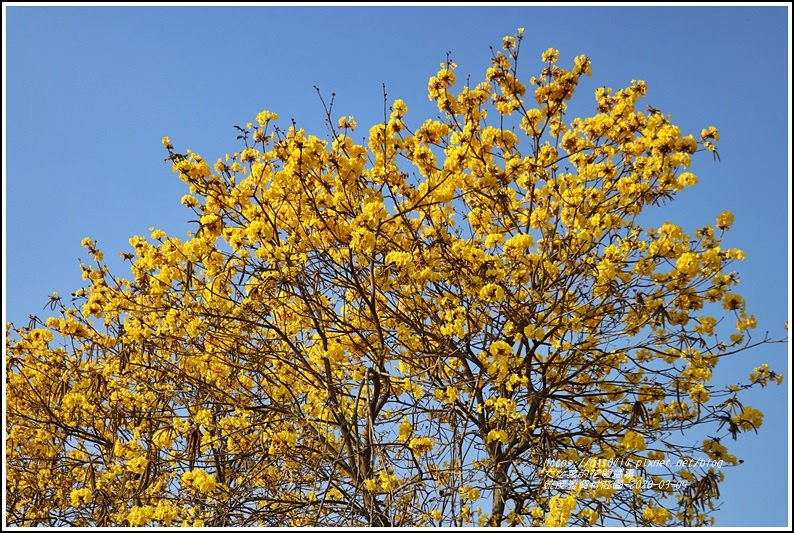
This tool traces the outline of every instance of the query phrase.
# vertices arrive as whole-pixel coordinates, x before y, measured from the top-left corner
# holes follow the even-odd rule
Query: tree
[[[7,521],[17,526],[54,525],[464,525],[709,524],[725,466],[739,464],[723,442],[761,426],[763,414],[739,400],[741,390],[783,381],[767,364],[755,369],[746,384],[710,385],[713,369],[722,358],[777,340],[751,338],[756,321],[734,289],[739,278],[727,268],[744,254],[721,243],[734,218],[726,211],[690,235],[673,223],[641,228],[643,209],[666,204],[697,179],[688,169],[693,153],[709,152],[717,159],[715,127],[685,137],[661,110],[636,108],[647,87],[640,80],[621,90],[598,89],[596,114],[568,122],[565,111],[582,75],[590,75],[590,59],[579,55],[570,71],[558,66],[558,51],[547,49],[530,97],[516,73],[522,30],[494,54],[484,82],[455,91],[455,65],[448,57],[427,87],[442,116],[412,130],[404,120],[408,106],[398,99],[362,145],[353,141],[354,118],[332,119],[333,101],[324,104],[330,140],[311,136],[293,124],[283,130],[268,110],[240,130],[241,151],[214,164],[163,139],[173,169],[191,189],[181,202],[196,214],[196,228],[185,241],[158,230],[130,239],[131,278],[112,275],[95,241],[83,239],[94,263],[81,265],[86,282],[67,305],[56,293],[50,297],[51,317],[7,330]],[[717,434],[696,445],[681,437],[703,428]]]

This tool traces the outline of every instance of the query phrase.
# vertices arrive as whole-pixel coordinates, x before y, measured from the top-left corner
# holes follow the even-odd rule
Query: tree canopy
[[[570,119],[566,110],[581,77],[590,74],[590,59],[581,55],[566,69],[553,48],[543,53],[541,71],[524,83],[516,75],[522,32],[504,38],[481,83],[457,84],[454,63],[448,56],[427,87],[440,115],[410,129],[405,101],[385,101],[384,119],[358,144],[354,117],[333,118],[333,102],[321,99],[329,131],[318,138],[264,110],[238,131],[239,149],[214,163],[163,138],[168,160],[190,191],[181,200],[195,215],[186,240],[152,228],[150,235],[130,238],[128,278],[111,273],[96,242],[82,241],[93,261],[81,264],[85,284],[68,301],[53,293],[49,306],[55,315],[23,326],[7,325],[7,522],[19,526],[54,525],[332,526],[665,524],[708,525],[726,468],[741,462],[725,446],[742,433],[758,431],[764,414],[740,400],[743,389],[782,382],[782,375],[763,364],[742,383],[713,384],[712,373],[721,359],[773,340],[750,336],[757,322],[735,289],[739,277],[729,268],[744,252],[721,244],[735,217],[729,212],[711,215],[700,228],[686,229],[671,222],[643,228],[643,210],[666,205],[698,179],[689,169],[693,155],[717,159],[718,130],[706,126],[697,137],[682,133],[661,110],[639,105],[648,88],[639,80],[620,90],[597,89],[593,115]],[[688,436],[702,427],[713,434],[693,446]]]

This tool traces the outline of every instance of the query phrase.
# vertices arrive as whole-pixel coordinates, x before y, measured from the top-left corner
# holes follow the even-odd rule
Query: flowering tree
[[[482,83],[456,88],[455,65],[448,57],[427,87],[442,116],[410,130],[404,101],[395,100],[385,121],[370,128],[367,146],[353,142],[354,118],[332,119],[332,101],[326,108],[330,140],[313,137],[295,126],[280,128],[275,113],[264,111],[240,131],[240,151],[212,165],[191,150],[180,155],[166,136],[163,141],[174,170],[191,190],[181,201],[196,214],[197,226],[185,241],[158,230],[130,239],[131,277],[112,275],[94,241],[82,241],[95,262],[81,265],[86,284],[69,303],[51,295],[52,317],[21,327],[7,326],[7,521],[13,525],[207,525],[575,525],[604,523],[698,525],[709,523],[725,466],[738,464],[723,442],[760,427],[763,413],[739,402],[741,390],[783,380],[765,365],[754,370],[747,383],[712,385],[712,370],[722,358],[772,340],[750,338],[756,321],[733,288],[739,280],[728,267],[744,253],[720,245],[734,218],[727,211],[690,233],[670,222],[654,228],[641,227],[643,209],[668,202],[697,179],[687,168],[694,153],[716,153],[716,128],[685,136],[661,111],[636,106],[647,90],[640,80],[621,90],[598,89],[595,115],[568,121],[565,111],[581,76],[590,74],[590,59],[579,55],[569,71],[558,65],[558,51],[545,51],[541,73],[524,84],[515,76],[522,34],[505,38]],[[718,434],[693,447],[679,437],[700,426]]]

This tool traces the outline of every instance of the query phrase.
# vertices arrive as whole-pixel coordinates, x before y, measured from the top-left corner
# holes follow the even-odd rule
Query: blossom
[[[696,403],[701,404],[708,402],[710,395],[702,383],[698,383],[690,389],[688,394],[691,399]]]
[[[433,438],[427,437],[416,437],[418,438],[411,439],[408,444],[409,448],[419,455],[424,454],[428,452],[433,448],[435,443]]]
[[[663,525],[673,516],[668,509],[661,507],[656,507],[649,505],[643,510],[643,517],[647,520],[654,524]]]
[[[72,506],[76,507],[84,503],[88,503],[91,501],[92,493],[91,489],[87,488],[79,488],[71,491],[70,496],[70,501]]]
[[[641,451],[646,448],[646,444],[643,435],[632,430],[627,431],[622,440],[622,445],[625,449],[630,450],[634,450]]]
[[[735,217],[732,213],[728,211],[724,211],[724,212],[720,214],[717,218],[717,226],[719,229],[726,230],[730,228],[734,221]]]
[[[722,302],[722,306],[727,310],[743,310],[745,306],[744,298],[739,295],[734,293],[727,293],[723,298]]]
[[[134,473],[142,473],[146,468],[148,464],[148,459],[144,457],[137,457],[127,462],[127,469]]]
[[[510,438],[508,434],[505,430],[498,430],[494,429],[494,430],[489,431],[487,438],[488,442],[494,441],[498,441],[504,444],[508,444],[510,442]]]
[[[548,48],[542,55],[542,61],[549,62],[553,63],[557,61],[559,57],[559,51],[552,48]]]
[[[209,474],[205,471],[201,469],[193,469],[182,474],[181,479],[183,486],[191,487],[200,492],[210,492],[214,490],[216,486],[216,479],[215,474]]]
[[[715,141],[719,141],[719,134],[717,130],[714,126],[710,126],[706,129],[702,129],[701,134],[701,139],[705,141],[707,139],[714,139]]]

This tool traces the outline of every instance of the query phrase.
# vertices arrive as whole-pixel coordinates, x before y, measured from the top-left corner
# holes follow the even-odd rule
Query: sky
[[[3,4],[3,321],[26,326],[29,315],[48,316],[43,308],[54,291],[66,297],[82,285],[79,258],[88,259],[80,240],[88,235],[99,243],[114,273],[129,273],[117,254],[130,250],[128,239],[154,227],[185,238],[192,213],[179,203],[187,188],[172,171],[160,138],[169,136],[178,153],[190,148],[211,162],[240,149],[234,126],[251,122],[263,108],[280,114],[283,128],[293,119],[310,134],[325,137],[324,110],[314,86],[327,98],[335,93],[333,116],[354,115],[362,136],[383,117],[383,84],[390,102],[402,98],[410,109],[406,121],[417,125],[439,114],[427,97],[427,82],[450,51],[460,80],[482,81],[493,48],[499,50],[502,37],[525,27],[518,75],[525,81],[540,70],[540,54],[548,48],[558,48],[563,66],[571,66],[575,55],[585,54],[592,59],[592,75],[578,89],[571,108],[594,114],[594,90],[601,85],[618,89],[640,78],[650,87],[645,102],[670,115],[683,132],[696,134],[712,124],[720,130],[719,162],[699,153],[693,167],[700,181],[655,215],[693,232],[727,209],[737,216],[724,245],[744,249],[748,258],[736,267],[742,281],[738,288],[758,322],[755,338],[785,338],[784,322],[791,317],[791,134],[791,8],[781,4],[758,7],[447,6],[431,7],[319,7],[303,5],[244,7],[48,7]],[[766,419],[758,434],[745,434],[728,449],[745,461],[741,467],[726,469],[717,526],[785,526],[791,524],[790,345],[777,343],[744,353],[719,365],[713,383],[742,382],[763,361],[787,376],[783,386],[750,391],[743,402],[763,410]]]

